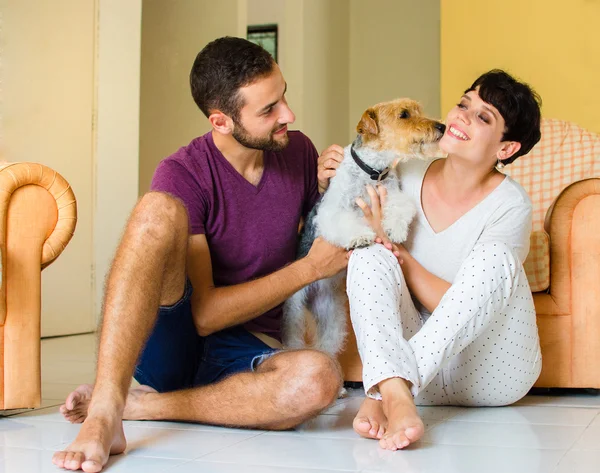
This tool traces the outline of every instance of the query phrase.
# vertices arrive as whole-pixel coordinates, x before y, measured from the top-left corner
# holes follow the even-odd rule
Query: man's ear
[[[497,152],[497,160],[503,161],[509,158],[519,151],[521,147],[521,143],[513,141],[503,142],[501,149]]]
[[[228,134],[232,133],[234,127],[233,120],[227,115],[220,111],[216,110],[211,113],[208,118],[209,121],[214,130],[222,134]]]
[[[363,114],[356,128],[357,132],[362,135],[378,135],[379,131],[377,120],[378,122],[377,112],[372,108],[368,108]]]

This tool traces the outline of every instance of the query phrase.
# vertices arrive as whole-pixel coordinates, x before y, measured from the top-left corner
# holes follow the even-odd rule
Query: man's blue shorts
[[[209,384],[220,380],[229,375],[241,372],[254,370],[260,363],[277,351],[269,346],[241,327],[234,327],[203,337],[198,335],[192,318],[191,305],[192,286],[188,281],[182,298],[175,305],[160,308],[156,324],[138,361],[133,377],[141,384],[148,385],[160,392],[165,392]]]

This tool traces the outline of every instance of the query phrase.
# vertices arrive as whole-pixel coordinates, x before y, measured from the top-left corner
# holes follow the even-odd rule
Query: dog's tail
[[[316,229],[315,218],[321,201],[319,201],[312,209],[307,216],[302,229],[298,237],[298,241],[296,258],[299,259],[305,257],[308,253],[316,237]]]

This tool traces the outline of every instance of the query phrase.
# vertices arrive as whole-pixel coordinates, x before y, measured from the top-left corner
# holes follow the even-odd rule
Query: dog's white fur
[[[388,176],[378,183],[386,188],[388,196],[383,212],[383,228],[392,242],[401,243],[406,240],[410,223],[417,211],[411,199],[401,192],[398,178],[394,164],[399,161],[405,161],[415,158],[421,159],[431,156],[437,149],[436,141],[442,135],[429,130],[425,133],[421,132],[416,142],[390,139],[390,133],[410,133],[410,127],[399,127],[389,126],[389,117],[376,127],[380,140],[372,137],[365,143],[361,134],[364,115],[358,127],[359,135],[354,145],[359,158],[373,169],[379,170],[392,168]],[[376,234],[368,224],[362,211],[355,202],[358,197],[371,204],[365,186],[377,184],[353,161],[350,144],[344,150],[344,158],[319,205],[314,219],[315,237],[321,236],[333,244],[348,249],[367,246],[374,243]],[[283,334],[285,347],[295,349],[305,347],[305,307],[312,311],[316,324],[316,331],[313,347],[336,356],[342,349],[346,335],[346,296],[343,290],[345,271],[334,277],[317,281],[294,294],[284,305]],[[419,122],[428,121],[433,131],[437,122],[419,117]],[[405,100],[401,103],[409,102],[418,107],[414,113],[420,113],[420,107],[414,102]],[[389,102],[397,107],[399,101]],[[388,104],[377,104],[380,108]],[[428,140],[423,140],[423,136],[429,136]]]

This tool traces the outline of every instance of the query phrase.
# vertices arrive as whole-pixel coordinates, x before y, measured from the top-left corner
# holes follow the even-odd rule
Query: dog
[[[444,133],[446,126],[437,121],[424,117],[419,103],[409,99],[398,99],[373,105],[364,112],[356,128],[357,136],[353,143],[344,149],[344,158],[323,197],[307,217],[300,239],[298,251],[298,259],[306,255],[316,237],[321,236],[331,243],[349,250],[374,244],[376,234],[369,226],[355,199],[361,197],[365,202],[371,203],[365,188],[367,184],[379,184],[386,188],[388,196],[383,212],[382,227],[392,242],[401,243],[406,240],[410,223],[417,211],[411,199],[401,192],[395,164],[413,159],[426,159],[435,156],[438,151],[437,143]],[[305,307],[313,314],[316,326],[313,348],[323,351],[335,356],[341,351],[346,337],[346,309],[347,299],[344,293],[345,271],[333,277],[317,281],[298,291],[284,304],[282,329],[284,346],[291,349],[306,348],[306,334]]]

